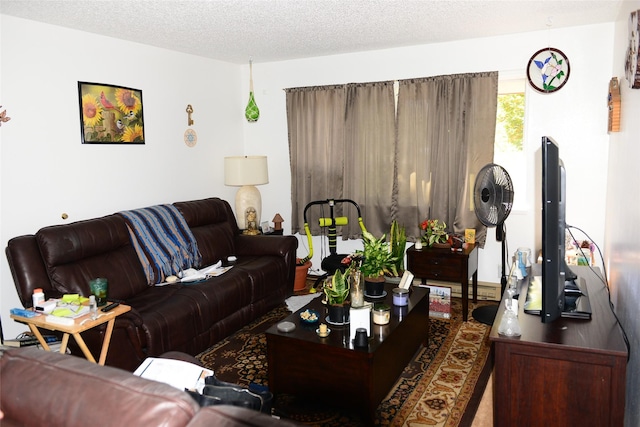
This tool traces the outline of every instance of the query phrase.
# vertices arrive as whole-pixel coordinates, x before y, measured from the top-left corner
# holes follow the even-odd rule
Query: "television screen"
[[[565,279],[564,275],[565,237],[565,217],[564,192],[566,188],[565,183],[565,171],[559,156],[559,149],[557,144],[552,138],[544,136],[542,140],[542,302],[542,322],[551,322],[560,317],[564,306],[564,287]]]
[[[531,314],[539,314],[543,323],[550,323],[560,317],[591,319],[591,310],[586,288],[583,283],[583,279],[577,277],[568,267],[565,260],[566,173],[563,162],[560,158],[558,144],[550,137],[544,136],[542,140],[541,158],[542,210],[542,238],[541,276],[529,277],[529,286],[524,307],[525,312]]]

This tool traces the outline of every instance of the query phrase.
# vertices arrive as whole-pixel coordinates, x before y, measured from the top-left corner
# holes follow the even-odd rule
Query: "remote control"
[[[115,302],[106,306],[101,309],[102,312],[107,312],[115,308],[121,304],[117,302]]]

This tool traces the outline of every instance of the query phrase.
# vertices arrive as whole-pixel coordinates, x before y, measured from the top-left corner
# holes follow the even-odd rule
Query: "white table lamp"
[[[237,192],[235,200],[235,206],[237,222],[239,228],[245,230],[259,227],[261,215],[261,196],[259,190],[254,186],[268,183],[268,165],[266,156],[236,156],[232,157],[225,157],[225,185],[242,187]],[[247,224],[247,216],[252,210],[255,211],[255,223]]]

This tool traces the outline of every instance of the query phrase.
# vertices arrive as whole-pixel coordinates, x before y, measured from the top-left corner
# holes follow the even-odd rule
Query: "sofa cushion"
[[[181,212],[196,239],[202,258],[202,266],[208,266],[225,259],[231,255],[235,255],[234,238],[239,232],[231,207],[226,201],[218,198],[209,198],[207,199],[174,203],[175,207]]]
[[[142,327],[149,356],[156,356],[170,349],[194,353],[205,350],[211,343],[225,336],[230,332],[223,328],[219,337],[211,337],[216,324],[222,325],[223,320],[246,309],[247,315],[246,322],[249,318],[252,294],[252,282],[245,271],[238,269],[232,269],[221,276],[211,278],[204,282],[187,285],[177,284],[158,287],[150,287],[127,300],[127,304],[135,308],[144,321]]]
[[[46,227],[36,232],[36,239],[53,287],[61,293],[78,293],[89,296],[89,280],[98,277],[104,277],[113,283],[117,282],[118,286],[111,286],[109,290],[109,299],[126,299],[146,288],[146,280],[139,261],[129,239],[129,233],[122,217],[118,215],[110,215],[104,217],[62,225]]]
[[[251,286],[252,303],[256,302],[270,296],[278,290],[283,292],[277,297],[280,301],[284,300],[288,296],[286,287],[274,287],[272,281],[275,277],[283,283],[287,283],[289,274],[288,266],[282,257],[272,256],[247,256],[240,258],[240,262],[233,269],[245,271],[250,280]]]

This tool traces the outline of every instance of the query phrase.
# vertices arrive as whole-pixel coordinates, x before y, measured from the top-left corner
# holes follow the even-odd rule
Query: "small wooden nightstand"
[[[463,321],[467,321],[468,315],[468,293],[469,278],[472,277],[473,303],[477,302],[477,290],[478,252],[476,244],[470,244],[467,248],[460,251],[453,251],[449,248],[434,248],[424,247],[419,250],[415,249],[415,245],[411,247],[406,251],[407,257],[407,268],[415,277],[420,278],[423,285],[426,284],[426,279],[461,283],[461,288],[463,308]]]

